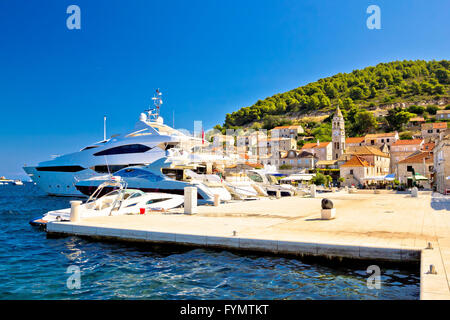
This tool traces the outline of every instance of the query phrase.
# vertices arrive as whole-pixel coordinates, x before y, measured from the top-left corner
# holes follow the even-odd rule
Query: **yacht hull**
[[[36,167],[24,167],[23,169],[37,186],[42,190],[49,195],[55,196],[78,197],[82,197],[86,196],[75,188],[75,183],[79,180],[86,179],[98,175],[95,171],[89,169],[75,174],[70,172],[53,172],[37,171]]]

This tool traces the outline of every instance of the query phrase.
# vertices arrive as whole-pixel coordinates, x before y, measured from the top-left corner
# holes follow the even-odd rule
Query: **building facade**
[[[438,110],[436,114],[436,119],[439,120],[450,120],[450,110]]]
[[[374,176],[374,167],[366,161],[357,155],[353,155],[349,160],[340,166],[340,177],[344,179],[343,186],[361,186],[365,184],[367,180],[366,179],[370,177]]]
[[[430,183],[432,179],[431,175],[434,171],[433,166],[433,153],[419,151],[398,162],[396,171],[397,173],[398,180],[402,183],[410,187],[413,185],[414,178],[413,175],[416,174],[423,176],[429,180],[426,181],[420,181],[420,185],[424,186],[426,189],[431,187]]]
[[[397,140],[393,145],[392,143],[390,152],[391,160],[391,171],[392,173],[396,172],[398,162],[403,160],[412,154],[418,151],[422,150],[424,143],[424,139],[413,139],[409,140]]]
[[[280,152],[280,158],[278,162],[277,168],[283,165],[287,165],[292,169],[305,169],[310,170],[314,169],[317,162],[318,162],[318,158],[313,154],[309,152],[303,151],[290,150],[287,152]]]
[[[391,145],[395,143],[399,138],[398,132],[390,132],[390,133],[368,134],[365,137],[364,145],[369,146],[375,146],[380,147],[384,145],[388,145],[389,150]]]
[[[332,160],[332,143],[330,142],[322,142],[318,141],[315,143],[307,143],[302,147],[301,151],[305,151],[313,154],[320,160]]]
[[[438,123],[426,123],[421,126],[422,137],[426,139],[438,139],[440,135],[440,133],[445,132],[447,128],[447,123],[445,122],[442,122]]]
[[[297,140],[298,133],[299,134],[305,133],[304,132],[304,130],[302,126],[298,125],[293,125],[289,126],[279,126],[274,128],[269,132],[271,132],[271,136],[275,138],[292,138]]]
[[[443,133],[441,136],[434,149],[434,165],[435,175],[434,179],[435,183],[436,191],[443,194],[450,194],[450,133]]]

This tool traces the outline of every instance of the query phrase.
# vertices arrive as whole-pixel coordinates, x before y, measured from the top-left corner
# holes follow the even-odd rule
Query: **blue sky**
[[[193,130],[193,120],[202,120],[206,129],[223,122],[225,114],[264,98],[334,74],[394,60],[413,59],[450,59],[450,2],[433,0],[359,1],[354,0],[238,1],[195,0],[179,1],[44,0],[40,1],[4,0],[0,2],[0,106],[2,123],[0,127],[0,175],[23,177],[21,166],[49,159],[51,155],[75,151],[103,137],[103,115],[108,115],[108,135],[126,131],[133,127],[141,111],[149,105],[155,89],[160,88],[164,95],[162,113],[167,123],[172,124],[172,115],[175,111],[175,127]],[[369,30],[366,26],[366,7],[376,3],[381,9],[382,30]],[[81,9],[81,30],[68,30],[66,26],[66,7],[76,3]]]

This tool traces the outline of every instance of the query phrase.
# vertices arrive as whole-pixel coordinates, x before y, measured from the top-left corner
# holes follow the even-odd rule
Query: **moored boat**
[[[184,197],[180,195],[161,193],[146,193],[140,190],[132,189],[127,188],[127,184],[119,178],[114,177],[108,181],[102,183],[89,198],[85,203],[80,205],[80,217],[84,218],[105,216],[130,215],[142,214],[151,210],[163,211],[181,206],[184,201]],[[41,226],[53,221],[70,221],[71,208],[64,208],[66,209],[55,210],[47,212],[43,217],[31,220],[30,225],[37,225]],[[112,190],[105,194],[106,190]]]

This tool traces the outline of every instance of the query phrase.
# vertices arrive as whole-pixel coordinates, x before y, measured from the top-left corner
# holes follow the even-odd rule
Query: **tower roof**
[[[343,115],[340,109],[339,105],[338,105],[335,112],[335,116],[343,118]]]

